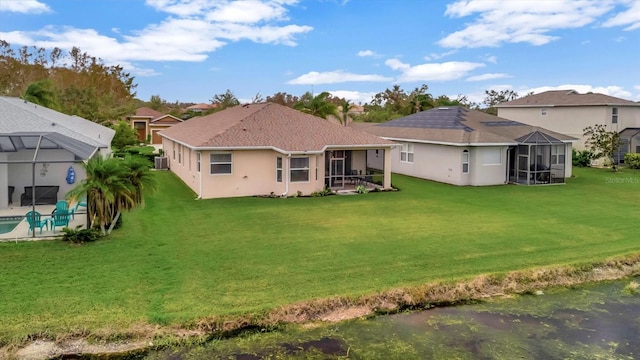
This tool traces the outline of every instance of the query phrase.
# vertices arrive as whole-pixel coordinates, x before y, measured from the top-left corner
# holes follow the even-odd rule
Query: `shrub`
[[[639,283],[635,281],[632,281],[624,287],[623,292],[624,293],[628,295],[634,295],[638,294],[640,285]]]
[[[325,186],[322,190],[312,192],[310,195],[312,197],[320,197],[324,196],[333,195],[334,194],[332,190],[329,187]]]
[[[627,166],[632,169],[640,169],[640,153],[626,153],[624,157],[624,161]]]
[[[66,227],[62,229],[63,234],[62,240],[74,243],[82,243],[91,242],[95,241],[100,238],[100,234],[99,230],[95,229],[80,229],[83,225],[79,225],[74,229]]]
[[[355,189],[356,193],[360,194],[364,194],[369,192],[368,191],[364,185],[358,185]]]
[[[588,150],[578,151],[574,149],[572,149],[572,162],[573,166],[580,167],[589,167],[592,159],[593,159],[593,154],[592,152]]]

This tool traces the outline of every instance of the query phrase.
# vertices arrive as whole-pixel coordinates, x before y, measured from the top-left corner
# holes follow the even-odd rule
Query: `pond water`
[[[214,340],[202,346],[178,349],[169,349],[147,353],[145,358],[169,360],[194,359],[235,359],[239,360],[270,359],[532,359],[627,359],[640,358],[640,295],[628,290],[629,283],[639,278],[567,289],[553,289],[537,295],[524,295],[509,299],[494,299],[481,303],[380,316],[305,329],[296,325],[274,332],[254,332],[230,339]]]

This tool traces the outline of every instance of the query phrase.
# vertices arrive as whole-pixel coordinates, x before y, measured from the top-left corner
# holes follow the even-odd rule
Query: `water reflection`
[[[279,332],[247,334],[233,339],[213,341],[205,346],[195,348],[166,350],[147,354],[150,359],[231,359],[246,360],[269,359],[524,359],[632,359],[640,354],[640,295],[625,294],[623,288],[630,280],[570,289],[557,289],[540,296],[530,295],[509,299],[496,299],[483,303],[378,317],[366,320],[357,320],[309,329],[291,327]]]

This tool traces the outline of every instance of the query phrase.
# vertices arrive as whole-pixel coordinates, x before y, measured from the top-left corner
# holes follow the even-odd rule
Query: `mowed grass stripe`
[[[469,278],[482,273],[499,273],[541,266],[593,262],[612,256],[638,252],[637,233],[640,193],[640,172],[626,169],[616,173],[600,169],[575,169],[576,176],[563,186],[531,187],[520,186],[458,187],[395,175],[392,182],[402,191],[352,196],[277,199],[251,198],[200,200],[170,172],[158,172],[159,192],[147,199],[146,207],[124,215],[124,226],[107,239],[77,247],[60,242],[0,243],[0,341],[4,342],[36,333],[61,333],[83,330],[113,329],[117,331],[138,324],[180,324],[212,316],[260,312],[294,302],[340,295],[357,296],[398,287]]]

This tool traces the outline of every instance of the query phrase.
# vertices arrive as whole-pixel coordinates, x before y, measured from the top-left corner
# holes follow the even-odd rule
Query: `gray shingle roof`
[[[519,138],[524,137],[534,132],[538,132],[551,138],[563,141],[572,141],[577,139],[572,137],[538,127],[528,125],[488,114],[480,111],[456,107],[436,108],[379,124],[373,124],[353,123],[352,126],[375,135],[391,139],[400,139],[439,143],[448,143],[460,145],[489,144],[516,144]]]
[[[13,97],[0,97],[0,134],[23,133],[57,133],[90,145],[101,148],[108,148],[115,134],[114,130],[91,121],[75,116],[70,116],[26,101],[22,99]]]

